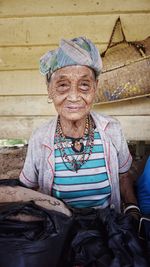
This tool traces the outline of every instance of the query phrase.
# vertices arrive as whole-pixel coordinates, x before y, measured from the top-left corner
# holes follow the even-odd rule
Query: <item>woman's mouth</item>
[[[68,105],[70,106],[66,106],[65,108],[71,111],[75,111],[85,108],[83,106],[75,105]]]

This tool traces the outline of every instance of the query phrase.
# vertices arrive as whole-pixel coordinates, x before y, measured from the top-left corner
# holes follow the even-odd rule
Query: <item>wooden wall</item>
[[[54,48],[58,45],[60,38],[72,38],[78,36],[85,36],[93,40],[102,52],[106,47],[116,19],[120,16],[126,36],[128,41],[142,40],[150,35],[150,0],[66,0],[0,0],[0,138],[26,138],[28,139],[33,129],[56,114],[55,110],[52,104],[47,104],[47,95],[44,77],[40,75],[38,70],[39,64],[39,59],[45,52]],[[115,116],[120,120],[124,129],[127,139],[134,140],[150,140],[150,98],[143,98],[134,100],[121,102],[104,105],[96,105],[94,109]]]

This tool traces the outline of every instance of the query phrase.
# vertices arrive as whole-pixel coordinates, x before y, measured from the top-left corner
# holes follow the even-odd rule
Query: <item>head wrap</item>
[[[68,66],[74,65],[78,65],[87,66],[91,68],[95,71],[97,77],[100,73],[102,68],[102,62],[99,51],[95,45],[88,39],[84,37],[78,37],[80,38],[75,38],[71,40],[68,40],[62,39],[59,46],[56,50],[50,51],[49,51],[41,57],[40,62],[40,70],[41,74],[45,75],[49,73],[50,75],[55,71],[58,69]]]

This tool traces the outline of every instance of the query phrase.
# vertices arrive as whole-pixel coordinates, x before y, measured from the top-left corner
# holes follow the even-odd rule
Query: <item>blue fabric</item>
[[[137,197],[140,209],[142,213],[142,214],[146,215],[150,215],[150,155],[147,161],[143,172],[141,176],[138,178],[137,183]]]
[[[45,75],[49,73],[50,74],[51,74],[55,71],[61,68],[68,66],[76,65],[87,66],[93,69],[98,77],[102,69],[102,62],[100,54],[98,48],[88,39],[84,37],[79,37],[71,40],[68,40],[62,39],[59,46],[56,50],[49,51],[41,57],[40,62],[40,70],[41,74]]]

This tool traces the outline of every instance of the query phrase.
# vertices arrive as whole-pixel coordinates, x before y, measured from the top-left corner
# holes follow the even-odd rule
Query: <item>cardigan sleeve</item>
[[[120,174],[128,171],[132,163],[132,157],[130,153],[126,139],[122,130],[121,124],[120,123],[117,119],[111,118],[110,121],[107,126],[106,131],[106,132],[109,136],[111,141],[115,148],[117,153],[118,163],[118,170]]]
[[[38,186],[38,159],[39,151],[38,144],[37,144],[35,136],[34,135],[30,138],[28,146],[27,153],[24,165],[19,177],[20,181],[28,187],[31,188],[37,188]]]
[[[130,153],[128,145],[123,132],[121,127],[119,124],[120,138],[120,144],[118,154],[118,158],[119,172],[120,174],[123,173],[127,172],[130,168],[132,163],[132,157]]]

